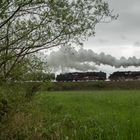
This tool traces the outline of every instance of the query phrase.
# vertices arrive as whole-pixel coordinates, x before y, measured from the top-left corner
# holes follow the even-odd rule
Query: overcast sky
[[[110,23],[106,23],[97,25],[96,28],[96,34],[94,38],[90,38],[89,40],[85,42],[84,47],[86,48],[90,48],[97,52],[101,52],[103,51],[107,53],[109,53],[117,57],[124,56],[128,57],[131,56],[136,56],[140,58],[140,0],[109,0],[110,6],[110,7],[114,9],[115,13],[118,13],[119,15],[118,19]]]
[[[85,42],[84,43],[84,49],[92,49],[95,53],[99,53],[104,52],[105,54],[109,54],[118,59],[123,56],[127,58],[130,57],[137,56],[135,57],[140,58],[140,0],[108,0],[109,2],[110,7],[112,10],[113,8],[115,13],[119,14],[119,15],[118,19],[109,23],[102,23],[97,25],[96,28],[96,32],[95,37],[89,38],[89,40]],[[131,70],[140,70],[140,67],[135,68],[133,66],[125,68],[117,68],[110,66],[106,65],[102,65],[97,67],[99,72],[100,70],[108,73],[112,73],[113,71],[117,71],[126,70],[124,71]]]
[[[109,0],[110,7],[114,9],[114,12],[119,14],[119,15],[118,19],[110,23],[105,24],[107,23],[100,24],[96,26],[96,33],[95,37],[90,38],[89,40],[84,43],[84,48],[90,48],[94,51],[98,53],[103,52],[110,54],[118,58],[122,56],[129,58],[127,57],[137,56],[135,57],[140,58],[140,0]],[[103,66],[103,65],[98,68],[101,70],[103,70],[110,73],[117,70],[140,70],[140,67],[134,68],[136,67],[129,67],[125,69],[123,68],[118,69],[108,66]]]

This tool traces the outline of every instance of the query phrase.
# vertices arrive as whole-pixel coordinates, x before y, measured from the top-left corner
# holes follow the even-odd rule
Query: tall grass
[[[5,111],[5,115],[1,118],[0,123],[0,140],[60,140],[139,140],[140,136],[140,91],[131,90],[105,91],[71,91],[67,92],[63,91],[55,92],[38,92],[35,95],[33,89],[35,85],[22,88],[19,86],[8,86],[9,90],[7,90],[7,86],[0,89],[0,113]],[[38,85],[34,90],[38,89]],[[34,96],[31,98],[32,94]],[[29,96],[26,95],[29,93]]]
[[[48,140],[64,140],[68,139],[69,140],[139,140],[140,136],[140,91],[95,91],[91,92],[53,92],[41,93],[36,96],[37,103],[40,107],[44,115],[46,122],[45,132]]]

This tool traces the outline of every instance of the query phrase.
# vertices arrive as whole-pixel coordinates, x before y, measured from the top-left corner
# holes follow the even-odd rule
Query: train
[[[28,81],[39,81],[46,82],[44,81],[61,82],[69,82],[92,81],[107,81],[105,80],[114,81],[140,81],[140,71],[118,71],[114,72],[107,77],[107,73],[101,71],[99,72],[73,72],[65,73],[61,73],[57,75],[54,74],[56,73],[30,73],[25,76],[28,77]],[[27,81],[27,78],[26,79]]]
[[[67,81],[65,82],[70,81],[72,82],[73,81],[91,81],[95,80],[93,81],[98,80],[106,80],[106,73],[102,72],[74,72],[72,73],[68,73],[57,75],[56,80],[58,82],[64,82]]]
[[[115,72],[109,75],[111,76],[108,77],[110,81],[135,81],[133,80],[137,81],[135,80],[140,81],[140,71],[124,71],[122,72],[119,71]]]
[[[140,71],[121,71],[113,72],[112,75],[111,73],[107,79],[107,74],[105,72],[99,71],[101,72],[76,72],[66,73],[62,74],[62,73],[56,76],[55,80],[58,82],[72,82],[76,81],[74,82],[83,81],[104,81],[108,80],[113,81],[133,81],[135,80],[140,81]]]

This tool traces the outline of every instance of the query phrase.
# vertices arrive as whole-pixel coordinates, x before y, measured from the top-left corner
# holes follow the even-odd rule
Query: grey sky
[[[119,15],[118,19],[110,23],[104,23],[97,25],[96,30],[96,34],[94,38],[90,38],[89,40],[84,43],[85,47],[94,49],[98,52],[105,51],[103,52],[110,53],[116,55],[116,57],[120,57],[120,55],[124,55],[124,56],[128,57],[130,54],[130,56],[135,55],[138,57],[140,57],[139,53],[140,53],[140,0],[109,0],[110,6],[110,7],[114,9],[114,12],[119,14]],[[126,55],[125,56],[125,51],[126,51]]]
[[[119,14],[119,15],[118,19],[109,23],[101,23],[96,26],[96,32],[95,37],[89,38],[87,42],[86,40],[84,43],[84,49],[92,49],[95,53],[100,54],[98,53],[104,52],[105,54],[109,54],[118,59],[123,56],[127,58],[130,57],[137,56],[135,57],[140,58],[140,0],[108,0],[110,5],[111,10],[113,8],[115,13]],[[99,65],[101,66],[97,66],[99,72],[101,70],[111,74],[113,71],[128,70],[140,70],[140,67],[135,67],[133,66],[125,68],[121,67],[122,68],[116,68],[111,66],[105,65]]]
[[[140,0],[109,0],[110,7],[114,9],[114,12],[119,14],[119,15],[118,19],[110,23],[105,23],[97,25],[96,29],[96,33],[95,37],[91,38],[83,44],[85,48],[90,48],[94,51],[98,53],[103,52],[119,58],[122,56],[129,58],[127,57],[137,56],[135,57],[140,58]],[[127,69],[121,68],[117,69],[113,67],[103,65],[99,67],[99,70],[102,70],[107,72],[110,73],[117,70],[140,70],[140,68],[131,67],[125,68]]]
[[[119,14],[119,15],[118,19],[110,23],[105,24],[107,23],[97,25],[96,29],[96,33],[95,37],[91,38],[87,41],[84,44],[84,48],[90,48],[94,51],[98,53],[103,52],[119,58],[122,56],[129,58],[127,57],[137,56],[135,57],[140,58],[140,0],[109,0],[110,7],[114,9],[114,12]],[[110,73],[114,71],[125,70],[140,70],[140,67],[136,67],[120,68],[118,69],[110,66],[102,65],[97,69],[104,71],[108,73]]]

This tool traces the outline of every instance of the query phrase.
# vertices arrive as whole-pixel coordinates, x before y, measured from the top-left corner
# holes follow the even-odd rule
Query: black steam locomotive
[[[140,71],[128,71],[120,72],[118,71],[113,73],[109,76],[109,80],[114,81],[127,81],[140,80]]]
[[[65,82],[72,81],[70,82],[75,81],[86,81],[101,80],[106,80],[106,73],[102,72],[75,72],[71,73],[68,73],[57,75],[56,80],[58,82]]]

